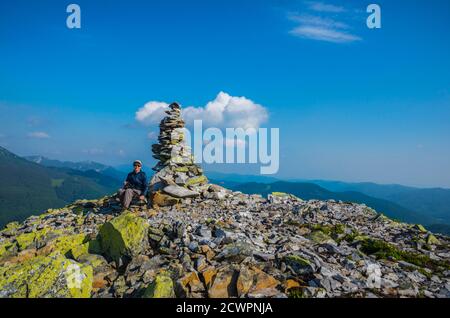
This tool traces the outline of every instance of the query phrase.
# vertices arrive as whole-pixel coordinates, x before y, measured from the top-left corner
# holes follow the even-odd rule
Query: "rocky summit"
[[[159,160],[150,184],[150,200],[148,205],[135,204],[124,212],[114,196],[93,200],[80,200],[61,209],[50,209],[41,215],[29,217],[23,223],[13,222],[0,231],[0,297],[85,297],[104,298],[143,297],[152,298],[187,297],[191,298],[268,297],[286,298],[333,297],[417,297],[450,298],[450,237],[430,233],[423,226],[403,223],[392,220],[364,205],[333,201],[303,200],[287,193],[271,193],[267,198],[235,192],[208,182],[201,169],[194,163],[189,150],[183,143],[184,136],[180,105],[173,103],[160,125],[159,144],[153,146],[154,157]]]
[[[208,199],[197,197],[185,199],[172,206],[154,208],[133,205],[129,211],[123,212],[113,196],[91,201],[81,200],[61,209],[50,210],[39,216],[32,216],[22,223],[10,223],[0,233],[0,297],[287,297],[450,297],[450,237],[430,233],[423,226],[400,223],[389,219],[364,205],[331,201],[304,201],[287,194],[275,193],[266,198],[229,191],[216,185],[209,185],[207,191],[211,194],[223,193],[220,197],[213,195]]]

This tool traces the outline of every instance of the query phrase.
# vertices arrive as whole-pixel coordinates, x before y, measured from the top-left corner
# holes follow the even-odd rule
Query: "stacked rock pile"
[[[150,181],[149,191],[150,199],[153,205],[162,206],[168,206],[173,205],[184,199],[188,199],[200,197],[203,191],[207,193],[209,188],[208,181],[200,167],[196,165],[190,148],[186,145],[184,132],[185,124],[181,116],[181,106],[177,103],[172,103],[166,112],[167,116],[160,122],[160,133],[158,139],[159,143],[152,146],[153,157],[159,161],[153,169],[157,172]],[[216,188],[211,188],[211,191]]]

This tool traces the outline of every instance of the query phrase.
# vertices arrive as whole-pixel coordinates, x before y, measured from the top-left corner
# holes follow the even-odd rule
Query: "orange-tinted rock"
[[[161,206],[159,207],[171,206],[177,204],[179,201],[179,199],[178,199],[166,194],[164,194],[158,191],[152,195],[151,203],[152,201],[153,206]]]
[[[237,297],[236,281],[237,283],[237,275],[238,273],[234,267],[230,266],[226,266],[219,270],[216,275],[214,280],[211,286],[208,290],[208,296],[211,298],[222,298]]]
[[[280,284],[280,282],[272,276],[260,270],[261,269],[254,268],[255,272],[255,275],[254,279],[255,283],[253,287],[251,288],[251,292],[254,292],[259,290],[266,289],[274,288]]]
[[[205,255],[207,260],[211,260],[215,255],[214,251],[207,245],[202,245],[198,248],[200,248],[201,253]]]
[[[248,293],[253,285],[253,282],[254,272],[247,267],[246,266],[242,266],[240,270],[239,276],[237,282],[237,288],[238,296],[240,297]]]
[[[206,286],[208,288],[210,287],[214,278],[217,273],[216,267],[210,266],[209,267],[202,271],[201,274],[201,275]]]
[[[288,290],[293,288],[297,288],[301,287],[300,283],[295,280],[291,279],[289,279],[284,282],[284,287],[287,292]]]

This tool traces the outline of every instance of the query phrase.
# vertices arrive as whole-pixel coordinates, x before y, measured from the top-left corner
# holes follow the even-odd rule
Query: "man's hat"
[[[142,162],[139,160],[135,160],[133,163],[133,165],[138,164],[142,167]]]

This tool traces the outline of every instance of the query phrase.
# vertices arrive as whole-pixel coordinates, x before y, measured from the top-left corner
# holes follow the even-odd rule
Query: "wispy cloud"
[[[310,25],[305,25],[297,27],[290,31],[290,34],[300,37],[310,39],[330,42],[337,43],[345,43],[357,41],[361,40],[361,38],[355,35],[342,31],[330,28]]]
[[[304,14],[290,13],[289,12],[288,17],[291,21],[299,23],[305,25],[311,25],[329,28],[335,28],[348,29],[349,27],[346,23],[342,22],[336,21],[330,18],[322,17],[309,14]]]
[[[42,139],[46,139],[50,138],[50,135],[48,133],[41,131],[35,131],[37,132],[32,132],[28,134],[28,137],[31,138]]]
[[[325,2],[311,1],[306,1],[305,4],[307,4],[308,8],[314,11],[319,12],[336,13],[340,13],[348,11],[344,8],[344,7],[331,4],[323,3]]]
[[[357,35],[350,32],[351,28],[348,23],[342,21],[343,19],[349,17],[343,17],[338,13],[344,13],[349,11],[343,7],[319,2],[306,1],[306,12],[302,13],[288,13],[288,19],[298,24],[288,32],[292,35],[300,38],[337,43],[348,43],[363,40]],[[348,16],[348,14],[343,15]]]

